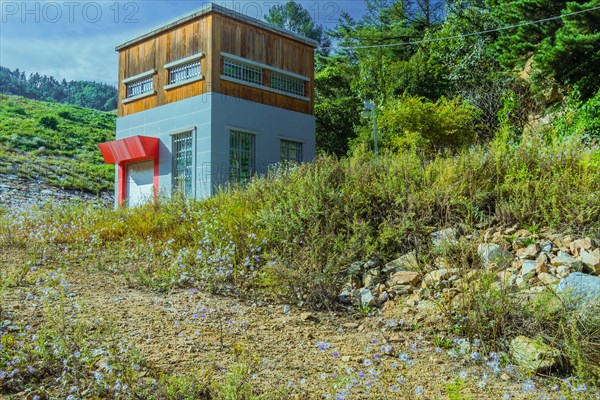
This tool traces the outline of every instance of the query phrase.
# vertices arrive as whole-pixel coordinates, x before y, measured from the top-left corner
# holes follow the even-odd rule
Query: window
[[[303,156],[302,151],[303,143],[286,140],[281,140],[280,145],[280,157],[282,162],[292,162],[301,163],[303,160]]]
[[[234,130],[230,130],[230,182],[241,183],[245,183],[249,181],[253,174],[255,169],[255,135],[250,133]]]
[[[128,98],[139,96],[144,94],[149,93],[154,91],[153,82],[153,76],[148,77],[126,83],[127,90],[126,93]]]
[[[224,58],[223,71],[223,75],[229,77],[240,80],[252,83],[259,85],[263,85],[263,73],[262,68],[251,66],[228,58]]]
[[[300,96],[305,96],[305,81],[280,73],[276,72],[272,72],[271,77],[271,88],[279,90],[288,93],[294,94]]]
[[[173,142],[172,151],[174,163],[173,172],[173,191],[177,191],[184,194],[186,196],[190,196],[192,193],[192,168],[193,156],[192,131],[175,135],[171,138]]]
[[[192,62],[168,69],[169,73],[169,84],[172,84],[188,80],[201,75],[200,64],[200,59]]]

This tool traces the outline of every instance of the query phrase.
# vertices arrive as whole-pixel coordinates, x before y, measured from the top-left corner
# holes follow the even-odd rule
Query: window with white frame
[[[126,83],[126,94],[127,98],[130,98],[140,96],[144,94],[150,93],[154,91],[153,80],[153,76],[149,76],[140,79],[131,81]]]
[[[179,134],[172,136],[173,171],[172,175],[173,191],[182,193],[186,196],[192,195],[193,148],[192,135],[192,131]]]
[[[273,71],[271,74],[271,87],[274,89],[293,94],[300,96],[305,96],[305,83],[303,80],[287,75]]]
[[[169,84],[173,84],[192,79],[193,78],[201,76],[201,72],[200,59],[194,61],[174,67],[168,69],[169,75]]]
[[[302,163],[303,159],[303,144],[300,142],[291,141],[282,139],[280,142],[280,158],[282,162],[289,162]]]
[[[257,67],[247,64],[228,58],[224,58],[223,69],[223,75],[228,77],[255,84],[259,85],[263,85],[263,73],[262,68]]]
[[[231,130],[230,133],[230,182],[243,184],[249,181],[254,173],[255,169],[255,135],[251,133],[241,131]]]

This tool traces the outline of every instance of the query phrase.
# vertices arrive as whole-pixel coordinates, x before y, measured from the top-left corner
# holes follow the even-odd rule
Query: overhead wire
[[[468,33],[437,38],[425,39],[414,41],[392,43],[373,45],[351,46],[331,46],[318,49],[321,50],[350,50],[361,49],[382,48],[393,47],[422,44],[436,42],[453,39],[457,39],[503,31],[546,22],[561,19],[575,15],[582,14],[596,10],[600,10],[600,6],[587,9],[581,10],[546,18],[533,21],[528,21],[517,24],[505,26],[497,28]]]

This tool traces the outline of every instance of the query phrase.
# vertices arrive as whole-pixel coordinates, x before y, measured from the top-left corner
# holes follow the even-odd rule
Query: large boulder
[[[564,293],[573,299],[584,302],[596,303],[600,303],[600,278],[595,276],[590,275],[579,272],[575,272],[560,281],[557,287],[557,293]]]
[[[561,360],[561,355],[560,351],[544,343],[540,340],[534,340],[524,336],[518,336],[511,341],[510,346],[511,355],[515,363],[533,372],[542,372],[558,365]]]
[[[500,246],[496,244],[492,243],[481,243],[478,247],[478,254],[482,261],[485,268],[491,268],[494,266],[498,267],[499,269],[503,269],[508,267],[513,259],[512,253]]]

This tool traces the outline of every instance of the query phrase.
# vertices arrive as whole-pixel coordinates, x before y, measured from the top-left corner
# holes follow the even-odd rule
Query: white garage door
[[[127,164],[127,182],[126,189],[127,203],[129,207],[133,207],[139,205],[149,202],[153,198],[154,192],[154,160],[135,163]]]

